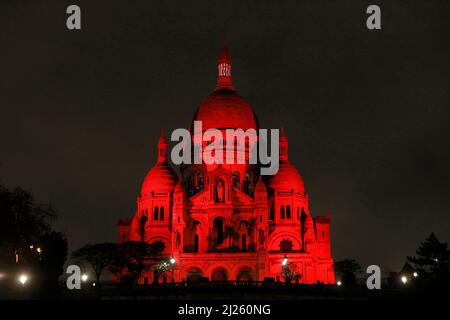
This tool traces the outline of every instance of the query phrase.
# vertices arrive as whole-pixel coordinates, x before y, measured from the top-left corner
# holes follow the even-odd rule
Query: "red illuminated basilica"
[[[168,272],[165,281],[194,281],[204,277],[212,281],[261,281],[268,277],[285,282],[287,269],[294,282],[309,284],[318,283],[333,284],[335,280],[330,243],[330,216],[312,217],[309,208],[309,199],[301,176],[295,166],[290,162],[288,154],[288,139],[283,128],[279,136],[279,171],[274,175],[260,175],[259,165],[247,162],[240,164],[183,164],[178,166],[179,175],[168,162],[168,143],[163,133],[157,142],[157,161],[144,178],[141,191],[137,198],[137,209],[132,219],[120,220],[118,225],[119,243],[130,241],[164,242],[164,255],[174,258],[173,272]],[[196,111],[192,122],[202,121],[202,131],[214,128],[223,131],[227,129],[255,129],[258,133],[259,126],[255,113],[247,101],[236,92],[231,77],[231,57],[226,45],[221,49],[218,59],[218,78],[214,91],[205,98]],[[151,283],[154,279],[153,272],[147,272],[139,279],[139,283]]]

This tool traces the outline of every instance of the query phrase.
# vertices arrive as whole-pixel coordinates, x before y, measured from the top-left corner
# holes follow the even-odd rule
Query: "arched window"
[[[139,224],[140,230],[139,228],[140,236],[140,241],[144,241],[145,239],[145,226],[147,221],[147,217],[146,215],[142,215],[140,219]]]
[[[275,210],[273,204],[271,204],[270,211],[270,215],[269,219],[272,221],[274,221],[275,214]]]
[[[252,195],[253,192],[252,189],[250,175],[249,173],[246,173],[244,183],[244,192],[249,195]]]
[[[246,234],[242,234],[242,251],[245,252],[247,251],[247,238]]]
[[[154,220],[157,221],[158,221],[158,207],[155,207],[154,210]]]
[[[195,234],[194,239],[194,253],[198,253],[199,247],[199,238],[198,234]]]
[[[285,219],[285,208],[283,204],[280,209],[280,213],[281,219]]]
[[[198,189],[199,191],[203,190],[204,184],[203,177],[204,176],[200,173],[197,178]]]
[[[160,207],[160,220],[163,221],[164,221],[164,207]]]
[[[213,222],[213,231],[215,238],[216,243],[217,245],[221,245],[223,242],[223,222],[220,218],[216,218]]]
[[[291,219],[291,209],[290,205],[287,205],[286,208],[286,219]]]
[[[240,176],[239,172],[235,171],[233,173],[233,187],[237,188],[238,190],[240,187]]]

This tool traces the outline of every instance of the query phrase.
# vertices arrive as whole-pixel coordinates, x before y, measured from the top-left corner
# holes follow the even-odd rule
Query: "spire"
[[[224,43],[222,48],[219,53],[218,60],[218,75],[217,82],[215,90],[227,89],[234,90],[233,83],[232,85],[231,68],[232,63],[231,60],[231,55],[230,55],[226,39],[224,39]]]
[[[255,192],[266,192],[267,190],[265,184],[262,179],[262,176],[260,175],[255,187]]]
[[[284,160],[287,161],[288,159],[288,140],[285,131],[284,127],[282,127],[280,131],[279,147],[280,149],[280,160]]]
[[[160,138],[158,140],[158,157],[157,162],[159,163],[166,162],[167,158],[167,143],[164,131],[162,129]]]

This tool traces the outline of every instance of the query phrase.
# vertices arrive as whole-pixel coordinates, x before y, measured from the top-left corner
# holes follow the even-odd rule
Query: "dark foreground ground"
[[[248,300],[362,300],[389,300],[442,299],[450,301],[450,287],[444,284],[432,286],[404,285],[390,286],[386,285],[379,290],[369,290],[364,285],[352,286],[287,284],[281,283],[275,283],[267,284],[259,282],[206,282],[202,283],[180,284],[182,283],[133,286],[124,286],[109,284],[94,287],[91,283],[83,283],[81,290],[68,290],[64,283],[60,283],[59,288],[54,290],[34,290],[30,287],[22,287],[17,285],[0,287],[0,299],[5,300],[29,299],[86,300],[190,300],[231,300],[235,301]]]

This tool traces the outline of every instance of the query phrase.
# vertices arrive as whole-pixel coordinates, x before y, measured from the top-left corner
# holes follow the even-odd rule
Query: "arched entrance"
[[[253,280],[252,271],[248,268],[243,268],[237,273],[236,278],[237,281],[251,281]]]
[[[189,270],[186,276],[186,281],[189,282],[198,282],[200,278],[203,274],[201,270],[197,268],[193,268]]]
[[[228,275],[227,271],[223,268],[216,268],[212,273],[211,277],[211,281],[227,281],[228,279]]]

